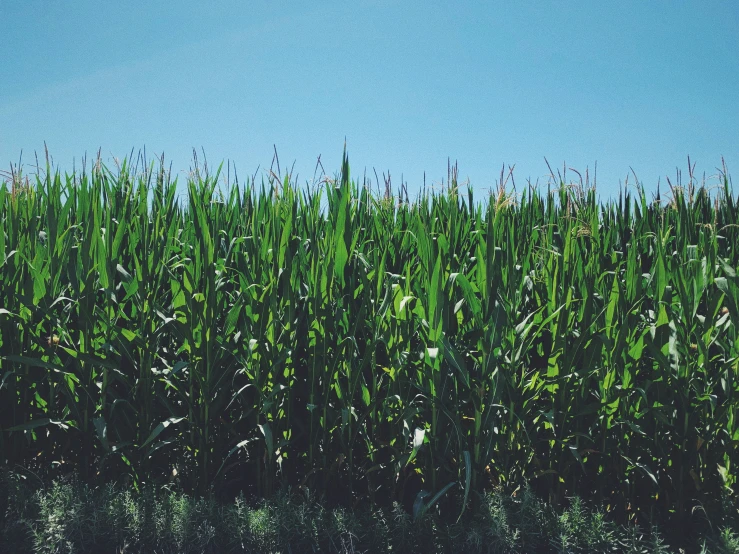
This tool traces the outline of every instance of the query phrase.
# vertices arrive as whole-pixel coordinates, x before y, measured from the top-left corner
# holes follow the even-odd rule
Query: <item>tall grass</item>
[[[739,431],[739,277],[739,209],[724,172],[719,191],[674,186],[668,204],[649,201],[643,188],[622,191],[616,199],[600,203],[593,188],[558,183],[544,193],[530,188],[514,199],[502,189],[482,202],[452,180],[447,190],[399,203],[351,180],[346,156],[338,178],[313,191],[295,187],[288,179],[221,188],[218,172],[194,171],[186,181],[184,203],[163,167],[134,171],[127,162],[114,172],[97,163],[89,172],[63,176],[50,170],[21,187],[15,177],[0,187],[0,446],[4,465],[26,467],[46,475],[75,472],[92,482],[126,478],[138,487],[171,479],[198,495],[244,490],[267,498],[287,486],[303,489],[334,503],[386,506],[397,500],[418,518],[431,508],[456,518],[488,488],[514,493],[527,483],[557,505],[574,494],[598,501],[619,520],[643,522],[717,512],[722,502],[736,502]]]

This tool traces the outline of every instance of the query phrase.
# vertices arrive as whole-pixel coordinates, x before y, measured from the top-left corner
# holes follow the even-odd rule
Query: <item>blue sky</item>
[[[316,1],[312,2],[220,1],[176,1],[0,0],[0,167],[4,169],[22,153],[27,163],[46,141],[55,162],[64,170],[100,149],[106,163],[145,146],[148,154],[163,153],[177,171],[189,168],[192,148],[204,149],[211,166],[227,158],[235,162],[241,179],[270,164],[275,144],[283,171],[294,163],[301,184],[312,178],[318,154],[329,174],[338,170],[345,137],[354,176],[390,171],[396,186],[402,175],[412,192],[423,182],[436,185],[447,175],[447,158],[458,160],[460,175],[482,192],[495,184],[503,164],[515,165],[516,184],[547,179],[546,157],[554,167],[597,168],[600,196],[612,196],[632,168],[650,191],[679,167],[686,173],[688,154],[696,163],[696,173],[712,176],[724,155],[730,171],[739,167],[739,4],[735,1],[588,1],[470,2]]]

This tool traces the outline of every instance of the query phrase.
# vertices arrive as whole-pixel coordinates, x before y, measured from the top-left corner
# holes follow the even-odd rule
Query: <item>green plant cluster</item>
[[[617,526],[600,511],[593,510],[575,497],[566,509],[554,510],[527,488],[516,498],[497,492],[485,493],[474,514],[457,523],[444,521],[433,513],[417,522],[398,504],[386,508],[328,509],[309,496],[281,493],[270,499],[251,504],[241,495],[226,503],[191,497],[163,488],[146,487],[141,493],[107,484],[95,490],[78,482],[56,482],[45,488],[30,477],[12,473],[9,477],[9,518],[0,528],[0,552],[10,554],[137,553],[183,554],[290,553],[319,552],[341,554],[404,552],[410,554],[454,553],[487,554],[666,554],[673,552],[658,529]],[[728,527],[700,540],[693,550],[702,554],[739,554],[739,535]]]
[[[314,189],[297,187],[287,178],[235,186],[219,185],[220,173],[197,169],[184,181],[185,198],[163,167],[123,165],[113,172],[98,163],[88,172],[63,176],[49,169],[24,186],[16,178],[0,187],[0,447],[2,463],[52,477],[73,472],[87,482],[129,481],[138,488],[169,481],[198,496],[245,493],[267,498],[289,486],[334,504],[388,507],[395,501],[419,521],[430,509],[455,521],[492,488],[514,493],[526,485],[557,506],[573,495],[593,500],[619,522],[685,522],[735,509],[739,432],[739,276],[739,210],[725,173],[719,190],[674,186],[668,203],[650,202],[641,186],[602,204],[592,188],[560,182],[543,193],[531,187],[514,197],[502,188],[482,203],[452,180],[444,192],[423,193],[414,201],[374,196],[369,187],[351,180],[346,154],[338,177]]]

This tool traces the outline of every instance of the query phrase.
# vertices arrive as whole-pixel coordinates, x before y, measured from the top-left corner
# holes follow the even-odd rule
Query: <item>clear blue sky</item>
[[[149,154],[164,152],[176,171],[189,168],[192,148],[204,148],[211,165],[228,158],[236,163],[241,178],[269,165],[276,145],[283,171],[294,162],[301,183],[311,178],[319,153],[329,175],[338,170],[345,136],[354,176],[390,170],[396,185],[402,173],[411,190],[417,190],[426,171],[428,184],[446,178],[447,156],[459,161],[460,175],[481,191],[493,186],[503,164],[516,165],[516,183],[546,178],[545,155],[554,167],[597,168],[600,195],[611,196],[632,167],[649,190],[680,166],[686,174],[688,154],[697,163],[696,172],[713,176],[723,154],[731,170],[739,171],[739,1],[695,0],[421,2],[363,1],[266,2],[261,0],[183,1],[0,0],[0,168],[5,169],[23,153],[25,163],[47,143],[56,163],[65,170],[86,151],[90,157],[101,147],[105,162],[145,146]]]

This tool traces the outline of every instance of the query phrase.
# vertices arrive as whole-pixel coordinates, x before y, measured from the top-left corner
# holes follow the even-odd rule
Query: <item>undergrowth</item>
[[[685,545],[669,544],[670,530],[615,525],[603,512],[577,498],[571,498],[568,506],[560,511],[552,508],[527,488],[515,497],[490,492],[478,499],[477,507],[460,521],[448,520],[431,511],[416,519],[397,504],[390,510],[327,508],[308,493],[283,492],[270,499],[253,502],[241,495],[231,502],[194,498],[166,487],[136,490],[107,485],[95,489],[76,480],[56,481],[47,486],[34,485],[29,477],[12,473],[1,481],[0,552],[7,553],[69,554],[76,553],[284,553],[319,552],[350,554],[364,552],[432,553],[437,552],[498,553],[645,553],[694,552],[721,554],[739,553],[739,528],[735,524],[715,529],[704,537]]]

